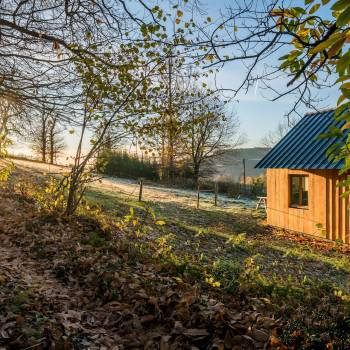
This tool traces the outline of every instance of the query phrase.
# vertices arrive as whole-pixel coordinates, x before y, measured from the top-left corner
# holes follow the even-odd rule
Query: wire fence
[[[225,202],[229,199],[240,199],[243,197],[249,197],[258,200],[257,197],[265,194],[264,190],[259,189],[255,186],[251,184],[233,183],[227,183],[215,181],[203,182],[196,188],[190,189],[175,187],[168,188],[168,186],[164,188],[158,184],[143,178],[133,181],[128,180],[124,185],[110,178],[102,177],[98,179],[104,182],[104,186],[114,190],[125,196],[127,200],[133,199],[140,202],[150,200],[154,200],[157,196],[155,196],[148,190],[163,191],[166,197],[166,192],[179,191],[181,196],[183,191],[187,191],[182,194],[195,204],[194,205],[199,208],[201,202],[204,201],[208,203],[212,202],[213,206],[220,206],[223,197],[219,198],[219,195],[226,194]],[[31,167],[31,172],[59,177],[63,174],[66,169],[63,167],[58,169],[56,165],[44,164],[40,164],[40,167]],[[98,180],[95,178],[91,185],[98,188]],[[19,167],[23,170],[26,170],[24,165]],[[179,196],[179,193],[174,193],[174,196]],[[110,181],[110,183],[106,183],[105,181]]]
[[[154,182],[141,178],[133,182],[129,182],[124,185],[117,185],[114,181],[111,187],[116,191],[125,196],[127,200],[133,199],[141,202],[155,199],[160,197],[160,196],[149,191],[163,192],[162,195],[171,197],[172,191],[174,191],[173,195],[178,197],[179,195],[176,191],[180,192],[180,196],[181,196],[184,190],[183,196],[189,198],[189,200],[193,199],[193,203],[198,209],[202,201],[208,202],[212,202],[213,206],[220,206],[222,201],[227,203],[227,200],[239,200],[248,197],[253,198],[258,203],[260,197],[254,194],[254,186],[246,184],[237,184],[237,190],[234,196],[225,196],[224,200],[220,197],[219,184],[218,182],[211,183],[211,186],[206,183],[202,188],[201,183],[196,189],[192,190],[174,187],[173,188],[157,186]],[[130,192],[126,189],[132,186]],[[263,193],[258,193],[258,195],[264,195],[264,191]]]

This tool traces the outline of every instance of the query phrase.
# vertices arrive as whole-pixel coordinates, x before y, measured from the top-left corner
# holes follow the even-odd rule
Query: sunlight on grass
[[[151,207],[157,216],[164,218],[165,226],[160,230],[152,230],[152,238],[158,246],[158,256],[174,264],[180,274],[195,271],[194,275],[201,275],[204,282],[233,292],[238,286],[250,285],[257,290],[262,289],[265,293],[276,296],[288,294],[292,297],[300,298],[308,290],[313,289],[316,285],[325,284],[333,288],[338,288],[345,295],[350,288],[348,281],[350,270],[350,264],[347,257],[336,252],[326,252],[317,250],[306,244],[284,240],[272,235],[270,229],[261,224],[265,213],[244,209],[240,207],[228,209],[217,208],[197,209],[178,203],[150,202],[138,202],[124,195],[104,190],[90,189],[87,194],[88,201],[117,216],[125,215],[131,207],[138,212],[144,211],[146,207]]]

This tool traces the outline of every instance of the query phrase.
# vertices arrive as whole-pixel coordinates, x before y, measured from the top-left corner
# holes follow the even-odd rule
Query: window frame
[[[290,208],[303,209],[308,209],[309,207],[309,175],[299,174],[289,174],[289,206]],[[298,204],[292,204],[292,193],[293,179],[294,177],[299,179],[298,185],[299,195],[298,200]],[[302,178],[307,178],[308,183],[307,198],[307,205],[303,205],[302,202]]]

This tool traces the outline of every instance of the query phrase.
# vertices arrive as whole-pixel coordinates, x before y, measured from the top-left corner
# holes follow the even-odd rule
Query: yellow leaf
[[[180,17],[184,16],[183,15],[183,12],[180,10],[177,11],[177,16]]]
[[[309,14],[313,14],[314,13],[320,8],[320,4],[316,4],[312,6],[309,12]]]
[[[344,124],[342,128],[341,127],[342,130],[346,129],[350,129],[350,122],[346,122],[348,123]]]
[[[337,106],[338,106],[347,98],[343,95],[341,95],[338,100],[337,102]]]
[[[310,29],[303,29],[297,32],[298,35],[303,37],[308,35],[310,31]]]
[[[156,225],[163,226],[167,223],[163,220],[157,220],[156,223]]]
[[[271,12],[271,16],[275,17],[279,17],[283,15],[284,14],[283,10],[277,9],[273,9]]]
[[[344,37],[334,43],[331,47],[328,52],[328,56],[331,57],[332,57],[337,54],[344,44],[346,39],[345,37]]]
[[[181,22],[179,18],[176,18],[175,23],[178,24]]]
[[[326,49],[333,45],[336,42],[346,37],[346,34],[344,33],[335,33],[337,34],[333,34],[330,38],[325,41],[322,42],[315,47],[310,50],[311,55],[312,54],[321,52]]]
[[[340,89],[345,89],[350,90],[350,82],[347,82],[343,84],[340,86]]]

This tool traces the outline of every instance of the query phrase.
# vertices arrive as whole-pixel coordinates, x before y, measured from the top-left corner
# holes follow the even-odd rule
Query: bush
[[[130,154],[126,152],[116,151],[104,151],[98,155],[97,160],[97,171],[103,174],[125,178],[131,178],[136,179],[141,177],[150,180],[158,180],[159,178],[157,165],[153,163],[148,159],[140,159],[136,156]]]

